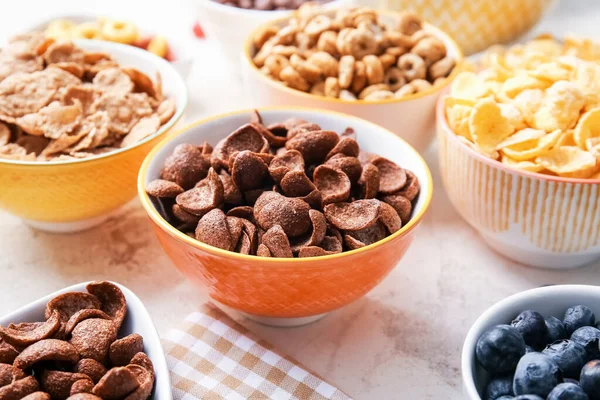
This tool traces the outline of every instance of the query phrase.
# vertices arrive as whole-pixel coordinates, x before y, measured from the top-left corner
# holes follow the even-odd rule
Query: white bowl
[[[161,35],[166,37],[169,47],[176,58],[170,63],[185,80],[189,76],[193,62],[193,58],[189,53],[189,47],[170,36],[167,29],[163,31],[152,31],[144,29],[134,22],[140,31],[141,36],[146,36]],[[25,32],[44,31],[52,21],[59,20],[68,20],[78,24],[86,22],[95,22],[99,16],[91,14],[65,14],[46,19],[24,29]]]
[[[248,36],[245,46],[242,62],[242,71],[244,84],[247,95],[251,97],[257,106],[268,106],[287,105],[332,110],[359,117],[375,123],[393,132],[404,139],[419,152],[423,152],[433,140],[435,133],[435,104],[443,89],[449,85],[458,73],[462,62],[462,52],[451,37],[432,25],[425,23],[424,30],[430,32],[443,41],[447,48],[448,54],[456,60],[456,66],[444,83],[419,93],[402,98],[397,98],[374,101],[352,101],[311,94],[290,88],[264,75],[254,63],[252,59],[256,52],[251,39],[252,33]],[[399,14],[379,11],[379,19],[385,23],[391,25],[399,19]],[[287,24],[290,17],[286,17],[272,22],[276,25],[283,26]]]
[[[574,305],[582,304],[588,306],[600,318],[600,287],[584,285],[555,285],[528,290],[508,297],[498,302],[485,311],[475,322],[469,331],[463,345],[461,365],[464,391],[466,397],[471,400],[480,400],[489,379],[489,375],[477,362],[475,353],[476,343],[483,333],[494,326],[501,324],[508,324],[521,312],[528,309],[536,310],[545,317],[553,316],[562,320],[566,309]]]
[[[152,362],[155,370],[156,376],[153,393],[151,399],[158,400],[173,400],[169,372],[159,336],[148,312],[140,299],[130,290],[125,286],[112,282],[120,288],[127,300],[127,313],[119,333],[119,338],[134,333],[140,334],[144,340],[144,350]],[[0,318],[0,325],[5,326],[12,323],[44,321],[44,314],[47,303],[56,296],[69,292],[86,292],[86,286],[91,282],[84,282],[60,290],[39,299],[19,309]]]
[[[220,44],[223,52],[228,61],[237,66],[240,60],[240,56],[242,52],[245,40],[256,27],[270,20],[284,17],[292,14],[294,10],[277,10],[270,11],[250,10],[224,5],[212,0],[194,0],[198,10],[198,18],[206,34],[208,39],[216,39]],[[333,9],[352,4],[354,0],[334,0],[322,6],[327,9]]]

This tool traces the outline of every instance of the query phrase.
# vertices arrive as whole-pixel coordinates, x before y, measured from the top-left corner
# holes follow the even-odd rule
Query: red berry
[[[200,39],[206,38],[203,30],[199,23],[199,22],[196,21],[193,27],[193,32],[196,37]]]

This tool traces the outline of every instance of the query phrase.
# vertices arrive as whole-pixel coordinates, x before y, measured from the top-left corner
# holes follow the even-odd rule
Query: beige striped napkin
[[[200,312],[192,313],[186,318],[184,326],[169,332],[163,342],[171,375],[174,400],[216,399],[239,400],[283,399],[316,400],[345,400],[351,398],[306,369],[293,359],[279,354],[271,345],[257,338],[250,332],[212,305],[206,305]]]

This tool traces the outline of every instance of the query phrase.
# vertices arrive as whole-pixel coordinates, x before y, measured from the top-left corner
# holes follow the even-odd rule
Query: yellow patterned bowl
[[[32,227],[42,230],[57,232],[73,232],[90,228],[103,222],[109,214],[135,197],[137,173],[146,155],[152,148],[176,123],[182,116],[187,103],[187,91],[184,81],[170,63],[146,51],[130,46],[107,42],[88,40],[77,41],[77,45],[88,51],[98,51],[110,53],[121,65],[134,67],[151,76],[161,73],[164,94],[175,99],[177,107],[175,115],[156,133],[133,146],[92,158],[72,161],[38,162],[12,161],[0,159],[0,208],[22,219]]]
[[[517,38],[535,25],[554,0],[419,0],[377,0],[378,8],[394,11],[411,10],[416,12],[428,21],[447,33],[455,39],[466,55],[481,51],[493,44],[508,42]]]

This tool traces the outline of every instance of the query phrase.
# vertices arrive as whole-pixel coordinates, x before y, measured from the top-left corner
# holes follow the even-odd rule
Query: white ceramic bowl
[[[461,366],[464,392],[466,397],[471,400],[481,400],[481,397],[489,380],[489,375],[477,362],[475,353],[476,343],[483,333],[494,326],[501,324],[508,324],[521,312],[528,309],[532,309],[539,312],[545,317],[553,316],[562,320],[565,312],[571,306],[580,304],[585,305],[592,309],[597,317],[600,317],[600,287],[584,285],[557,285],[538,288],[525,291],[506,298],[498,302],[488,309],[478,318],[470,329],[463,344]]]
[[[249,35],[245,44],[242,71],[246,93],[253,98],[256,104],[260,106],[269,106],[286,105],[317,108],[337,111],[356,116],[373,122],[397,134],[413,146],[416,150],[421,152],[425,150],[434,138],[435,132],[435,104],[443,89],[451,83],[459,71],[462,58],[461,51],[454,41],[442,31],[426,23],[423,28],[442,40],[448,49],[448,54],[456,59],[457,65],[444,83],[419,93],[402,98],[367,102],[363,101],[351,101],[310,94],[290,88],[265,76],[253,62],[252,58],[256,52],[252,43],[254,32]],[[380,20],[386,23],[391,24],[398,19],[399,14],[388,12],[379,12]],[[290,17],[286,17],[270,22],[280,26],[286,25]]]
[[[198,10],[198,18],[201,24],[204,29],[208,39],[214,39],[218,41],[227,60],[237,66],[240,60],[240,55],[243,49],[244,43],[249,34],[258,26],[272,19],[281,18],[292,14],[293,10],[264,11],[256,10],[248,10],[230,6],[224,5],[212,0],[194,0]],[[354,0],[334,0],[324,5],[325,9],[331,9],[352,4]]]
[[[175,99],[177,109],[175,115],[154,134],[131,146],[91,158],[65,161],[33,162],[0,159],[0,208],[22,219],[34,228],[47,231],[64,233],[80,231],[98,225],[107,219],[111,213],[135,197],[137,172],[145,156],[158,141],[168,133],[182,117],[188,101],[185,81],[169,62],[147,51],[123,44],[94,40],[78,40],[74,42],[86,51],[110,53],[120,65],[136,68],[153,78],[158,71],[162,78],[164,96]]]
[[[169,372],[159,336],[148,312],[139,298],[125,286],[112,282],[120,288],[127,300],[127,313],[119,334],[119,338],[134,333],[140,334],[144,340],[144,350],[154,365],[156,376],[152,400],[172,400],[171,386]],[[46,305],[51,299],[61,294],[69,292],[86,292],[86,285],[91,282],[84,282],[60,290],[39,299],[23,307],[0,318],[0,325],[5,326],[12,323],[44,321],[44,313]]]
[[[189,46],[170,36],[168,30],[160,31],[147,30],[139,26],[141,36],[148,36],[161,35],[166,37],[170,48],[175,57],[174,61],[170,62],[175,69],[185,79],[189,76],[193,62],[193,58],[189,51]],[[86,22],[93,22],[97,20],[98,16],[90,14],[65,14],[46,19],[35,24],[30,27],[24,29],[25,32],[40,31],[44,31],[52,21],[59,20],[68,20],[78,24]]]

